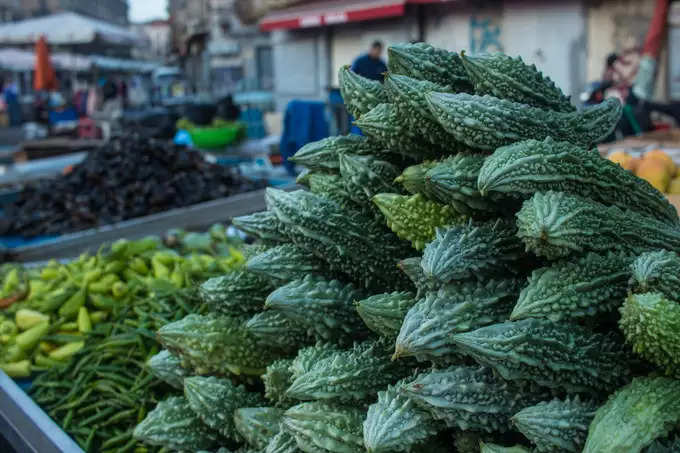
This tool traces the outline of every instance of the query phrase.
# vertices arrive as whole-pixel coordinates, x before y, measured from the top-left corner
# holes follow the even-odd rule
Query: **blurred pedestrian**
[[[383,82],[387,67],[382,58],[383,46],[382,42],[375,40],[366,54],[359,56],[354,62],[351,67],[352,71],[366,78]]]

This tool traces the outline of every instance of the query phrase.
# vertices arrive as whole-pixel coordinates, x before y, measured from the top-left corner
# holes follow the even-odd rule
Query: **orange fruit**
[[[653,159],[658,160],[662,162],[667,166],[669,174],[675,175],[676,171],[676,166],[674,162],[670,156],[663,151],[659,149],[655,149],[648,152],[643,156],[643,160],[649,159]]]
[[[649,182],[654,187],[661,192],[665,192],[671,180],[671,174],[669,173],[667,165],[662,161],[652,158],[654,159],[642,159],[637,169],[637,176]]]

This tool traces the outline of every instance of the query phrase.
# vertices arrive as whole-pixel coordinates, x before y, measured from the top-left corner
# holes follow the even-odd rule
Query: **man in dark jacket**
[[[379,41],[374,41],[368,53],[357,58],[352,65],[351,70],[356,73],[371,80],[384,81],[384,74],[387,70],[387,66],[381,57],[383,49],[383,44]]]

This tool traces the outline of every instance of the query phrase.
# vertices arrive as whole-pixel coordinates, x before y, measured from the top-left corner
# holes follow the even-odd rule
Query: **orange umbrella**
[[[45,36],[41,36],[36,44],[36,59],[34,83],[34,89],[38,91],[46,90],[45,91],[57,90],[58,84],[55,72],[50,60],[47,42]]]

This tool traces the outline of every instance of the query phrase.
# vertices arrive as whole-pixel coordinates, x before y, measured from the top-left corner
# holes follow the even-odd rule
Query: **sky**
[[[133,22],[140,22],[147,21],[152,19],[165,18],[167,17],[167,0],[129,0],[130,12],[130,20]]]

